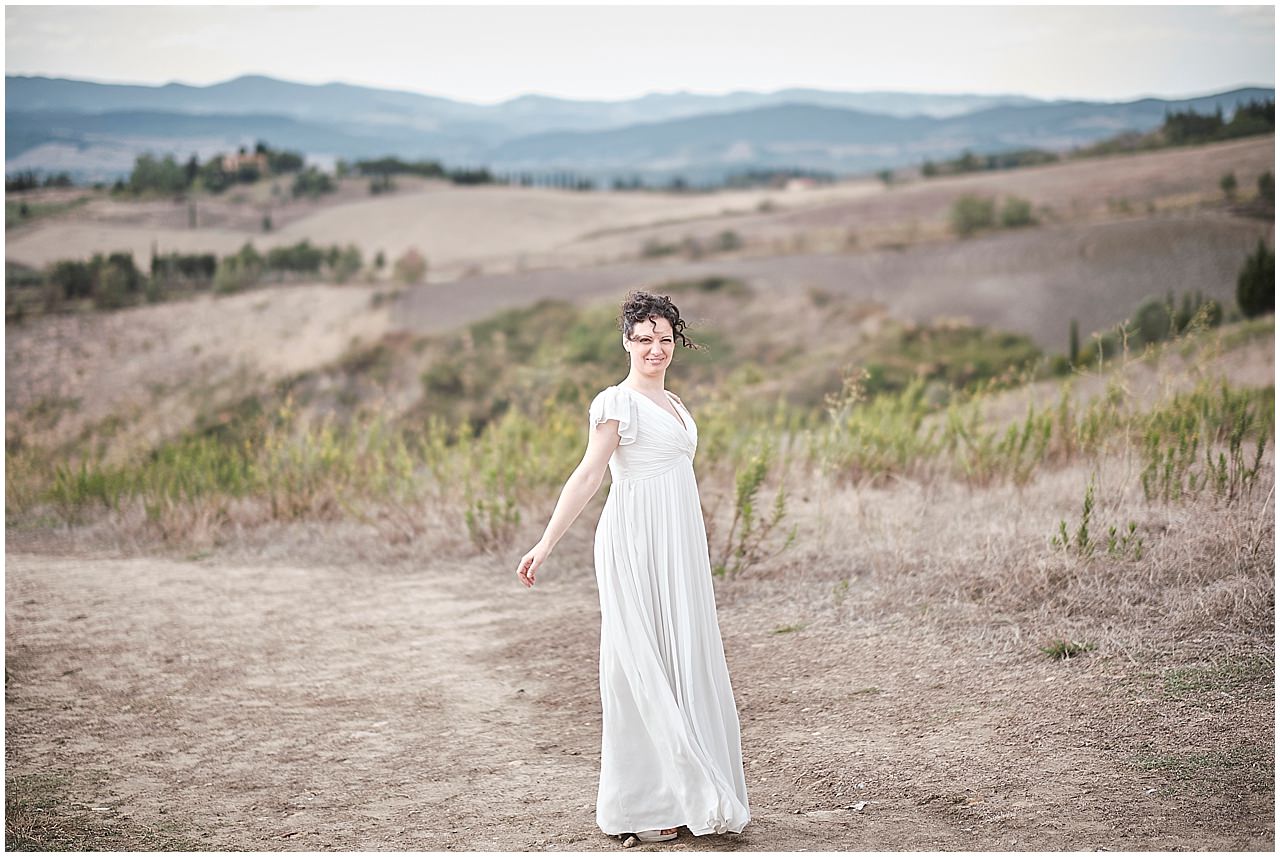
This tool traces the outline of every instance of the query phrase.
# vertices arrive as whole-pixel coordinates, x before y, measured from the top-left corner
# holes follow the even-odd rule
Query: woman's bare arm
[[[537,568],[546,558],[598,490],[610,457],[620,442],[618,420],[606,420],[589,430],[588,444],[582,460],[567,479],[542,538],[521,560],[517,568],[518,575],[527,587],[533,585]]]
[[[541,541],[550,548],[554,548],[591,498],[598,490],[610,457],[619,444],[620,439],[617,420],[608,420],[592,429],[589,434],[588,445],[582,460],[567,479]]]

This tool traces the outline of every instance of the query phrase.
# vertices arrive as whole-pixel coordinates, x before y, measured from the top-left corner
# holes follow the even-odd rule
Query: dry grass
[[[365,287],[292,286],[228,296],[203,296],[193,300],[110,313],[51,316],[8,327],[6,334],[6,417],[11,440],[16,433],[41,446],[70,443],[87,431],[103,436],[109,457],[152,448],[158,441],[188,428],[196,414],[239,399],[298,372],[340,358],[355,341],[369,342],[381,337],[390,322],[389,305],[371,306],[371,290]]]
[[[106,798],[113,778],[109,769],[98,768],[16,774],[5,777],[5,846],[10,851],[193,851],[205,848],[189,821],[148,824],[135,821],[128,807],[120,801]]]

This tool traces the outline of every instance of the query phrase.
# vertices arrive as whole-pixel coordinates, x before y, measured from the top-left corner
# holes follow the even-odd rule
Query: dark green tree
[[[1248,257],[1238,276],[1237,285],[1237,301],[1241,311],[1246,317],[1251,318],[1274,312],[1275,285],[1274,266],[1274,254],[1260,237],[1255,252]]]
[[[1190,293],[1184,293],[1179,308],[1175,313],[1173,317],[1173,323],[1174,331],[1179,334],[1185,331],[1195,311]]]
[[[1165,302],[1154,298],[1150,298],[1142,303],[1138,308],[1135,314],[1135,321],[1137,336],[1140,343],[1156,343],[1168,339],[1171,329],[1171,316],[1169,308]]]

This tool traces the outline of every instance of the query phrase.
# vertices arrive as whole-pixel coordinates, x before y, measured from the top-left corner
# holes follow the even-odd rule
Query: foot
[[[665,841],[676,838],[678,832],[677,828],[672,827],[659,830],[652,830],[640,831],[636,834],[639,839],[644,842],[648,842]]]

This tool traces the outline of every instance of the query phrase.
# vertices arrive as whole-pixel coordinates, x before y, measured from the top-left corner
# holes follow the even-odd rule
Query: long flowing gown
[[[603,721],[597,824],[607,835],[685,825],[695,835],[742,831],[750,817],[740,744],[740,726],[718,624],[705,527],[692,461],[697,446],[697,427],[688,411],[676,400],[671,401],[682,422],[640,392],[613,385],[597,394],[588,411],[592,427],[612,418],[619,422],[620,444],[609,460],[612,482],[595,534],[594,555],[601,610],[599,673]]]

